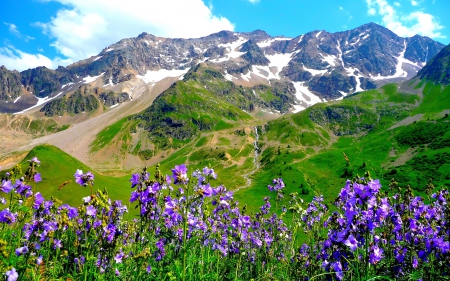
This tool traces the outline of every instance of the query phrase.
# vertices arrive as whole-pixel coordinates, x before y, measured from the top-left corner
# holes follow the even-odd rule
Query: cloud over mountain
[[[214,15],[211,6],[206,6],[202,0],[168,0],[162,1],[150,0],[146,1],[134,0],[125,1],[111,0],[52,0],[65,5],[50,21],[36,23],[48,37],[53,38],[52,46],[66,59],[57,58],[53,60],[42,55],[29,54],[18,50],[11,46],[0,49],[0,57],[7,67],[20,70],[24,70],[27,66],[25,61],[31,57],[34,63],[39,62],[47,67],[54,68],[62,61],[66,62],[74,62],[99,53],[104,47],[124,38],[134,37],[144,31],[161,36],[176,38],[191,38],[203,36],[223,30],[234,30],[234,25],[225,17]]]
[[[392,6],[387,0],[366,0],[369,15],[373,16],[377,15],[382,16],[383,25],[394,32],[398,35],[404,37],[410,37],[418,34],[423,36],[427,36],[431,38],[445,38],[445,36],[439,31],[444,28],[434,16],[419,9],[415,11],[405,14],[400,13],[396,8],[400,7],[400,3],[394,2]],[[420,6],[420,2],[412,0],[411,5],[416,7]]]

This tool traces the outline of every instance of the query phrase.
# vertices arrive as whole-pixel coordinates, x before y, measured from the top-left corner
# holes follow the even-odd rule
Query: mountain
[[[404,189],[408,184],[421,194],[431,178],[436,186],[450,184],[450,126],[448,120],[450,109],[450,85],[443,84],[449,55],[447,47],[435,55],[419,74],[406,81],[385,84],[375,89],[348,94],[343,98],[321,103],[318,95],[309,95],[309,107],[292,114],[283,114],[302,104],[297,100],[299,88],[306,89],[310,83],[331,77],[345,85],[349,68],[354,70],[352,77],[361,77],[372,83],[382,83],[372,71],[375,67],[386,79],[382,82],[409,78],[408,67],[416,60],[427,60],[427,38],[414,37],[390,44],[404,55],[400,60],[405,71],[397,69],[399,61],[380,55],[389,51],[383,44],[374,44],[383,41],[395,42],[395,35],[376,25],[369,24],[354,33],[360,34],[369,27],[371,34],[351,39],[351,31],[333,34],[318,31],[311,33],[309,41],[328,41],[327,37],[338,36],[342,42],[329,49],[359,56],[353,67],[348,64],[322,69],[320,63],[315,67],[324,74],[309,72],[311,79],[299,82],[284,77],[282,73],[301,72],[319,62],[310,54],[311,61],[294,60],[299,53],[307,59],[310,46],[304,43],[300,35],[297,39],[273,38],[261,31],[241,34],[226,32],[211,35],[208,40],[224,42],[208,48],[207,57],[187,63],[183,69],[148,70],[136,71],[137,65],[149,62],[131,59],[135,66],[125,63],[127,72],[117,72],[120,77],[134,76],[129,80],[115,84],[104,72],[86,72],[84,76],[73,74],[74,81],[60,86],[59,95],[47,97],[47,104],[28,116],[2,114],[8,131],[1,136],[0,154],[3,166],[7,166],[3,160],[13,153],[28,152],[36,145],[45,143],[54,145],[85,163],[99,173],[117,176],[132,173],[145,166],[152,170],[158,162],[164,173],[170,173],[170,168],[181,163],[188,164],[189,172],[209,166],[225,176],[220,183],[235,191],[235,197],[254,211],[258,210],[257,198],[270,195],[266,185],[275,177],[282,177],[286,184],[285,193],[299,192],[306,201],[318,193],[323,193],[327,203],[332,203],[333,196],[341,189],[347,179],[371,172],[373,178],[379,178],[386,191],[393,177]],[[56,126],[60,120],[88,115],[81,110],[91,110],[93,117],[67,127]],[[119,65],[119,59],[113,49],[121,47],[115,44],[102,52],[114,68]],[[281,71],[271,66],[275,56],[290,55],[296,52]],[[144,46],[151,36],[142,34],[142,39],[127,39],[120,44]],[[76,68],[88,70],[91,63],[84,61],[66,68],[69,73]],[[346,41],[359,47],[358,39],[364,52],[345,49]],[[359,63],[364,57],[376,56],[377,64]],[[88,104],[87,99],[97,100],[98,108],[77,108]],[[199,41],[207,39],[182,39],[177,43]],[[109,110],[107,100],[115,101],[117,106]],[[56,123],[36,123],[35,116],[41,116],[37,121],[50,120]],[[41,69],[49,77],[58,77],[53,72]],[[124,57],[131,47],[124,47],[120,56]],[[393,71],[407,76],[393,78]],[[41,137],[28,137],[30,133],[45,135]],[[20,133],[27,133],[28,139],[20,139]],[[279,204],[286,204],[290,197],[286,196]],[[89,59],[100,63],[103,57]],[[11,77],[18,73],[4,70]],[[44,114],[60,115],[51,119]],[[165,62],[177,64],[174,58]],[[391,72],[385,72],[391,62]],[[295,49],[300,42],[304,48]],[[268,73],[259,72],[267,67]]]
[[[431,81],[437,84],[441,84],[446,85],[450,84],[450,45],[448,45],[435,56],[431,59],[429,63],[418,72],[417,76],[428,81]]]
[[[388,82],[405,80],[413,76],[445,46],[426,37],[418,36],[403,38],[399,37],[386,28],[370,23],[349,31],[333,33],[322,31],[313,31],[295,38],[273,37],[261,30],[245,33],[222,31],[205,37],[192,39],[163,38],[143,33],[137,37],[124,39],[102,50],[98,55],[55,70],[40,67],[20,72],[12,72],[3,67],[0,72],[0,81],[2,81],[0,108],[1,112],[16,112],[29,108],[31,100],[37,105],[77,90],[81,85],[88,84],[118,93],[125,92],[133,99],[133,89],[139,85],[149,88],[166,77],[180,77],[201,62],[219,70],[226,79],[238,85],[250,87],[257,85],[269,86],[275,81],[290,83],[295,90],[295,99],[282,112],[290,110],[296,112],[320,101],[337,99],[362,90],[371,89]],[[27,95],[27,99],[17,97]]]

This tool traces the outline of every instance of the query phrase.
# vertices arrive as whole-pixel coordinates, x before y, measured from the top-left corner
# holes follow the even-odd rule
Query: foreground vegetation
[[[119,200],[109,200],[107,190],[94,190],[95,176],[90,172],[76,171],[74,181],[89,192],[79,207],[72,207],[54,198],[47,200],[31,187],[42,180],[39,170],[40,160],[32,158],[23,177],[15,168],[7,173],[2,181],[1,192],[3,207],[0,213],[0,269],[8,280],[260,280],[374,280],[378,279],[415,280],[450,280],[450,262],[450,210],[447,203],[450,197],[447,189],[436,189],[430,181],[426,190],[427,198],[415,197],[411,188],[401,189],[394,180],[383,190],[378,180],[373,180],[368,176],[347,181],[332,206],[325,206],[322,195],[315,195],[310,203],[305,204],[296,193],[290,194],[290,203],[287,207],[279,204],[285,185],[281,178],[274,179],[268,187],[275,199],[274,207],[266,197],[257,213],[248,213],[245,206],[239,206],[232,193],[223,186],[212,186],[216,176],[214,170],[207,168],[189,173],[185,165],[175,166],[170,176],[165,176],[157,169],[151,178],[147,170],[132,175],[130,201],[138,210],[138,216],[132,220],[123,219],[129,208]],[[299,241],[300,232],[306,234],[306,241]],[[290,220],[285,219],[290,212]]]

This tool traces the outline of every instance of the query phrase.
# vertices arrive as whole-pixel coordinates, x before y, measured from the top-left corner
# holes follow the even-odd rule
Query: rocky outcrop
[[[71,74],[65,67],[60,67],[56,70],[52,70],[45,67],[37,67],[37,68],[25,70],[26,71],[21,72],[21,80],[26,90],[32,93],[36,96],[42,98],[50,95],[60,89],[62,85],[75,81]]]
[[[442,50],[423,68],[419,71],[417,76],[423,79],[433,82],[437,84],[442,84],[446,85],[450,84],[450,44]]]
[[[10,101],[15,99],[19,97],[22,93],[21,76],[19,72],[15,71],[10,71],[3,66],[0,66],[0,100]]]
[[[260,47],[256,44],[256,42],[251,39],[249,40],[243,44],[240,50],[241,52],[245,52],[245,54],[241,56],[241,57],[252,65],[262,65],[264,66],[269,64],[270,62],[265,56],[263,52]]]
[[[87,85],[78,88],[74,93],[65,95],[60,99],[53,100],[45,104],[40,110],[42,112],[47,116],[61,116],[65,114],[77,114],[85,112],[90,112],[99,108],[101,103],[106,106],[111,106],[129,100],[129,95],[126,93],[117,93],[110,91],[105,91],[100,88],[92,88]]]
[[[372,129],[378,121],[378,116],[374,113],[355,106],[334,105],[323,108],[316,107],[309,112],[309,118],[314,122],[329,129],[337,136],[357,134]]]

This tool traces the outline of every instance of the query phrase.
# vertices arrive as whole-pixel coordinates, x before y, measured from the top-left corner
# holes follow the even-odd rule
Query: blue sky
[[[9,69],[23,70],[39,66],[55,68],[59,65],[65,66],[71,63],[97,54],[104,48],[124,38],[136,36],[144,31],[162,37],[173,37],[192,38],[204,36],[223,30],[246,32],[258,29],[264,30],[273,36],[295,37],[313,30],[323,30],[334,32],[352,29],[369,22],[375,22],[388,28],[400,36],[409,37],[418,34],[430,37],[444,44],[450,44],[450,1],[445,0],[211,0],[44,0],[3,0],[0,12],[0,65],[4,65]]]

